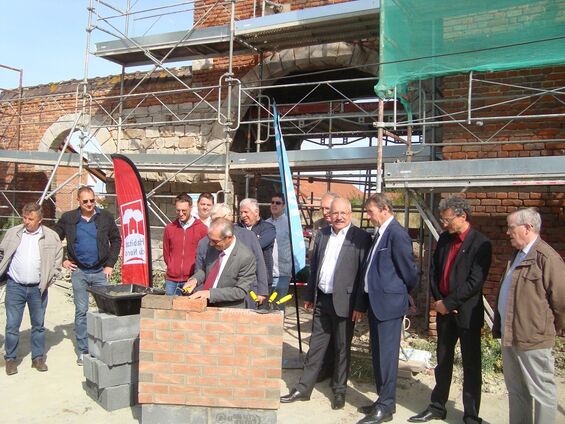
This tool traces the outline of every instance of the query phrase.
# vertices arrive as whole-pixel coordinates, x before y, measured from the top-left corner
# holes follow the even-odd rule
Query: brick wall
[[[262,409],[278,409],[279,405],[283,334],[283,313],[258,314],[250,310],[206,307],[205,303],[182,297],[145,296],[142,302],[140,332],[139,403]]]

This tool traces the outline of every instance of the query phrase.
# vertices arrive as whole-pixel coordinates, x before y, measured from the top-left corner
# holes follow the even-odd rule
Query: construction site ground
[[[141,422],[141,410],[139,406],[108,412],[87,396],[83,388],[84,377],[82,368],[76,365],[73,330],[74,308],[69,289],[57,284],[49,289],[49,302],[45,322],[48,372],[41,373],[31,368],[29,315],[26,309],[22,325],[18,359],[18,374],[6,377],[4,360],[0,358],[0,422],[4,424],[81,423],[125,424]],[[328,424],[355,423],[364,416],[357,412],[358,407],[372,402],[376,397],[374,385],[367,379],[361,382],[354,379],[349,384],[345,408],[336,412],[330,408],[332,393],[327,380],[317,385],[310,401],[290,404],[281,404],[277,412],[278,422],[283,424],[304,423]],[[397,393],[397,410],[393,422],[403,422],[426,407],[434,382],[433,373],[429,370],[414,375],[404,372],[398,382]],[[508,423],[508,402],[503,380],[499,376],[485,385],[481,407],[481,415],[486,423]],[[286,313],[284,359],[290,363],[299,361],[295,308],[289,307]],[[457,381],[453,384],[448,405],[448,416],[444,423],[462,423],[461,381]],[[300,378],[301,369],[284,369],[281,382],[281,394],[286,394]],[[565,378],[558,377],[559,407],[557,422],[565,422]],[[303,348],[307,351],[311,316],[301,309]],[[3,302],[0,306],[0,347],[4,353],[5,310]]]

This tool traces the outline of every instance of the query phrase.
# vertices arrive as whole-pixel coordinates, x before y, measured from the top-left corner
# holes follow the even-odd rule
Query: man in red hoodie
[[[181,194],[176,197],[175,204],[178,219],[168,224],[165,228],[163,238],[163,258],[167,267],[165,279],[165,289],[167,295],[180,295],[184,284],[194,272],[198,241],[207,235],[208,227],[199,220],[191,216],[192,204],[192,200],[190,196],[186,194]]]

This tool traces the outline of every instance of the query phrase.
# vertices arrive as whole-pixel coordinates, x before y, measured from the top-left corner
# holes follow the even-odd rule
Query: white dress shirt
[[[13,256],[9,267],[8,274],[12,280],[19,284],[26,285],[36,284],[40,283],[41,277],[41,261],[39,245],[39,239],[44,235],[41,225],[35,232],[31,233],[24,229],[22,233],[20,243]]]
[[[351,225],[351,224],[341,230],[336,234],[332,226],[331,232],[324,254],[323,262],[322,262],[319,275],[318,288],[325,294],[333,294],[333,288],[335,269],[340,252],[347,233]]]
[[[216,288],[219,280],[221,276],[229,257],[234,249],[235,245],[237,241],[234,235],[232,244],[226,249],[223,251],[224,253],[218,274],[218,275],[212,287],[212,288]]]
[[[395,217],[391,216],[378,228],[378,239],[374,243],[369,253],[364,280],[364,291],[368,294],[368,273],[370,265],[372,262],[374,255],[381,240],[387,228],[394,218]]]

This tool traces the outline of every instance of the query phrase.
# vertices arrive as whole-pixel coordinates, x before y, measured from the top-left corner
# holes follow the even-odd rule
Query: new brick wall
[[[145,296],[142,302],[140,332],[139,403],[263,409],[277,409],[279,405],[283,334],[283,313],[258,314],[250,310],[206,307],[204,302],[193,300],[183,297]]]

